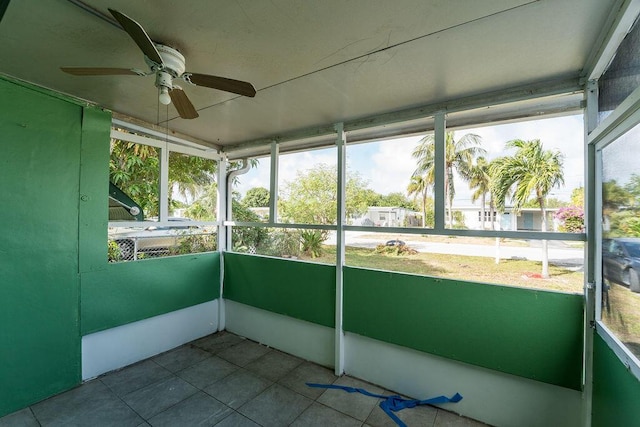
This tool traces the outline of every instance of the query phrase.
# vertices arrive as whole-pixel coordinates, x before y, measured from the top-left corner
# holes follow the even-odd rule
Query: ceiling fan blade
[[[148,35],[142,26],[134,20],[127,16],[113,9],[108,9],[109,11],[131,37],[146,56],[154,62],[158,64],[164,65],[163,61],[153,42]]]
[[[194,119],[200,116],[184,91],[174,85],[174,88],[168,92],[173,103],[181,118],[186,119]]]
[[[190,82],[198,86],[202,86],[225,91],[249,97],[255,97],[256,91],[252,84],[247,82],[209,75],[196,73],[186,73]]]
[[[139,75],[139,73],[135,71],[130,69],[118,68],[102,68],[80,67],[61,67],[60,69],[64,72],[72,75],[79,76],[92,76],[115,75]]]

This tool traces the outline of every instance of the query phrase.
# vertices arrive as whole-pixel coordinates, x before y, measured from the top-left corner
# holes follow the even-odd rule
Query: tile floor
[[[330,370],[230,333],[222,332],[206,337],[130,366],[104,375],[83,385],[0,419],[0,427],[15,426],[88,426],[92,427],[113,426],[216,426],[220,427],[281,426],[394,426],[395,424],[378,406],[379,399],[333,389],[309,388],[304,382],[333,383],[361,388],[377,394],[393,394],[374,385],[346,376],[338,378]],[[397,415],[409,426],[422,426],[477,427],[485,425],[428,405],[400,411]]]

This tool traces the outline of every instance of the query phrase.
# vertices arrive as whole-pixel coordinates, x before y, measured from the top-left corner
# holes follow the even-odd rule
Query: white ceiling
[[[107,8],[115,9],[138,21],[154,40],[178,48],[186,57],[188,71],[217,75],[251,82],[257,88],[256,98],[246,98],[206,88],[188,87],[184,88],[201,116],[193,120],[180,119],[172,105],[168,107],[169,126],[172,130],[223,146],[290,133],[295,131],[543,81],[579,77],[616,0],[333,0],[311,1],[289,0],[206,0],[177,2],[173,0],[83,0],[88,5],[110,17]],[[0,23],[0,72],[84,99],[125,115],[151,123],[163,122],[168,113],[164,105],[159,112],[153,77],[123,76],[75,77],[58,70],[62,66],[145,68],[142,54],[126,33],[67,0],[12,0]]]

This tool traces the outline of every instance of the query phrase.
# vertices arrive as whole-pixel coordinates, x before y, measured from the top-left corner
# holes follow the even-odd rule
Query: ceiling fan
[[[173,102],[181,118],[186,119],[193,119],[198,117],[199,115],[191,102],[180,86],[173,84],[176,79],[182,80],[190,84],[207,87],[254,98],[256,91],[251,83],[227,78],[198,73],[186,72],[185,58],[179,51],[169,46],[153,42],[140,24],[124,14],[115,10],[107,9],[134,41],[143,53],[145,61],[149,67],[149,71],[143,71],[134,69],[116,68],[61,67],[62,71],[77,76],[124,75],[131,75],[146,76],[155,74],[156,78],[155,85],[159,90],[159,100],[162,104],[167,105]]]

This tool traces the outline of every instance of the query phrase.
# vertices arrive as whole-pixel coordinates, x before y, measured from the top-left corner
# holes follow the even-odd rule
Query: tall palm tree
[[[546,198],[552,188],[557,187],[564,184],[563,169],[563,156],[559,151],[544,150],[541,141],[537,139],[527,141],[517,139],[507,142],[507,148],[515,148],[517,152],[512,156],[502,157],[494,160],[491,167],[491,173],[494,180],[493,185],[498,209],[503,213],[505,206],[505,200],[510,194],[514,212],[517,213],[529,199],[533,195],[540,208],[542,220],[541,230],[547,232]],[[549,278],[548,263],[548,249],[547,240],[542,240],[543,254],[542,277]]]
[[[466,134],[456,141],[454,131],[448,131],[445,137],[445,199],[447,203],[448,224],[451,229],[453,226],[453,218],[452,205],[455,194],[454,177],[454,172],[457,172],[465,181],[469,181],[469,172],[474,158],[479,155],[485,154],[486,151],[480,147],[481,141],[481,136],[474,134]],[[433,134],[429,134],[422,138],[412,153],[412,157],[417,160],[417,167],[412,176],[420,176],[429,177],[433,183],[435,160],[435,138]]]
[[[411,178],[410,184],[408,185],[407,190],[409,196],[414,196],[420,195],[422,200],[422,209],[423,213],[422,220],[422,227],[426,227],[427,209],[427,196],[429,188],[433,185],[432,176],[425,175],[423,176],[417,175],[413,175]]]
[[[486,199],[487,193],[490,193],[491,176],[490,173],[490,163],[485,157],[481,156],[476,159],[476,163],[469,169],[469,185],[470,189],[475,190],[470,198],[473,204],[479,199],[481,203],[481,228],[485,230],[485,215]],[[491,228],[494,228],[493,213],[493,200],[490,196],[490,208]]]

